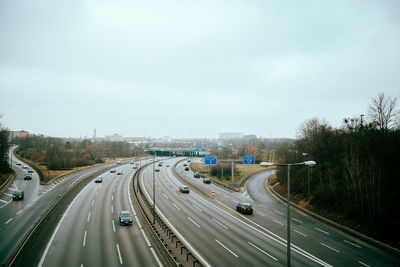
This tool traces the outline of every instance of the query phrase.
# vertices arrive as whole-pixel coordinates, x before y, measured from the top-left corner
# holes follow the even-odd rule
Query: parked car
[[[251,204],[247,203],[238,203],[236,207],[236,209],[237,211],[242,213],[245,214],[253,214],[253,208]]]
[[[102,183],[103,180],[102,177],[98,177],[95,179],[95,183]]]
[[[185,171],[189,171],[189,167],[185,167],[184,171],[185,169]]]
[[[111,169],[110,172],[111,173],[116,173],[116,170],[115,169]]]
[[[189,187],[187,186],[181,186],[180,188],[179,186],[179,191],[182,193],[189,193]]]
[[[31,180],[32,178],[32,174],[28,173],[24,175],[24,180]]]
[[[119,221],[120,225],[129,225],[133,223],[132,216],[131,216],[129,211],[121,211],[119,217]]]
[[[199,172],[195,172],[193,176],[195,177],[193,178],[200,178],[200,176]]]
[[[207,177],[208,178],[204,178],[203,180],[203,184],[204,183],[208,184],[211,183],[211,179]]]
[[[24,197],[24,191],[15,191],[13,194],[13,200],[22,200]]]

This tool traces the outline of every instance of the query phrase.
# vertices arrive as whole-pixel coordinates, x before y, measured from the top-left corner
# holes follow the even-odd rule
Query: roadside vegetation
[[[0,185],[2,185],[7,179],[12,172],[11,168],[10,168],[8,160],[8,154],[9,146],[8,139],[9,133],[7,129],[3,128],[1,124],[0,125]],[[2,116],[0,113],[0,120]]]
[[[372,102],[368,109],[368,116],[364,117],[344,118],[341,128],[334,128],[326,122],[315,118],[306,121],[300,128],[299,137],[295,142],[282,144],[277,152],[278,161],[284,163],[293,163],[308,160],[315,160],[318,164],[310,169],[311,200],[307,201],[308,189],[308,168],[303,166],[291,167],[291,189],[292,197],[302,206],[340,223],[379,239],[390,243],[396,247],[400,247],[400,232],[398,228],[400,217],[397,206],[400,201],[400,179],[397,154],[400,150],[400,142],[399,113],[396,107],[396,99],[380,93]],[[287,167],[279,167],[275,187],[282,195],[286,196]]]

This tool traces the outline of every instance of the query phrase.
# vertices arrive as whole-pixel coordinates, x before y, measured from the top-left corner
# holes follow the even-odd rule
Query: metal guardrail
[[[13,175],[12,173],[2,185],[0,185],[0,191],[3,190],[4,187],[7,186],[11,179],[12,179]]]
[[[184,241],[179,238],[177,234],[172,231],[170,226],[166,223],[163,220],[157,213],[154,209],[145,195],[140,185],[139,179],[141,171],[147,166],[153,163],[148,163],[140,168],[135,174],[133,183],[136,200],[141,209],[142,214],[145,216],[147,222],[159,240],[177,265],[178,267],[183,265],[177,261],[177,257],[173,255],[172,250],[168,248],[168,245],[165,241],[161,233],[157,230],[156,223],[162,231],[164,236],[167,237],[171,244],[175,246],[175,251],[179,250],[181,255],[185,256],[186,262],[187,264],[191,262],[193,267],[197,266],[202,267],[204,266],[196,257],[192,251],[188,248],[189,246]],[[146,206],[148,212],[146,214],[146,210],[141,203],[139,197],[141,198]],[[155,224],[152,223],[152,217],[155,213]],[[135,186],[135,179],[136,181],[136,189]]]
[[[315,213],[296,204],[291,201],[290,204],[291,205],[310,216],[315,218],[329,225],[355,237],[375,246],[397,256],[400,256],[400,250],[397,249],[381,242],[356,231],[347,227],[332,221]],[[273,188],[267,180],[268,186],[271,192],[278,198],[283,202],[286,203],[287,199],[282,196],[277,192]]]

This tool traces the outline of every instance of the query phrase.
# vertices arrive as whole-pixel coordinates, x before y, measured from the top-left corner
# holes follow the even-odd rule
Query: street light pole
[[[155,204],[156,206],[155,199],[155,152],[153,149],[153,224],[155,224]]]
[[[290,267],[291,265],[291,244],[290,239],[291,241],[290,228],[290,170],[291,166],[300,165],[305,165],[308,167],[315,165],[317,163],[314,161],[307,161],[299,163],[283,164],[275,164],[271,162],[261,162],[260,165],[263,166],[286,166],[288,171],[287,174],[287,266]]]

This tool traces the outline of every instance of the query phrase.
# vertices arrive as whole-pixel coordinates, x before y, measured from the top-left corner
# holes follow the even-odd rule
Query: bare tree
[[[395,126],[396,120],[396,116],[400,113],[396,108],[397,97],[392,98],[389,96],[387,96],[383,93],[379,93],[378,97],[372,99],[372,103],[368,109],[368,114],[372,122],[372,123],[376,124],[377,128],[383,131],[390,129]]]

